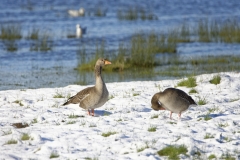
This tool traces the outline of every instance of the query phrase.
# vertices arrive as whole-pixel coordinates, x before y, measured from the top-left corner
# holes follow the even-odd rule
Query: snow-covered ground
[[[188,150],[187,155],[180,155],[180,159],[191,159],[197,155],[205,159],[212,154],[219,158],[224,154],[228,154],[237,159],[240,153],[240,73],[233,72],[229,73],[218,73],[221,77],[221,81],[219,85],[210,84],[209,81],[215,74],[197,75],[197,86],[194,88],[199,92],[191,95],[196,102],[205,99],[208,104],[192,107],[182,114],[182,119],[178,120],[178,114],[173,114],[173,120],[169,119],[169,111],[155,111],[151,109],[151,99],[154,93],[161,91],[169,87],[175,87],[178,82],[182,80],[145,81],[106,83],[110,94],[109,101],[102,107],[95,110],[96,117],[88,116],[86,111],[82,109],[77,105],[72,104],[67,106],[60,105],[67,100],[67,96],[74,95],[79,91],[87,87],[87,86],[72,85],[61,88],[48,88],[0,91],[0,159],[47,159],[54,154],[59,156],[58,159],[139,159],[166,159],[166,157],[160,157],[156,152],[170,145],[180,145],[184,144]],[[25,128],[17,128],[11,125],[19,122],[30,125]],[[181,87],[176,87],[188,93],[191,88]],[[112,132],[116,133],[106,137],[101,135],[108,132]],[[30,136],[28,140],[22,140],[22,134]],[[156,128],[156,132],[149,132],[148,128]],[[65,98],[53,98],[57,95],[65,96]]]

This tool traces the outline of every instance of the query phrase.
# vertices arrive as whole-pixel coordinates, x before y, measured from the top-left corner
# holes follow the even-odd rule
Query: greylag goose
[[[105,84],[101,76],[102,68],[102,67],[106,65],[111,64],[111,62],[107,60],[101,58],[99,59],[98,59],[95,65],[95,79],[96,81],[95,86],[86,88],[79,92],[74,96],[70,97],[63,105],[67,105],[72,103],[75,104],[79,104],[80,107],[84,109],[88,110],[88,114],[91,115],[90,113],[90,109],[92,113],[92,116],[94,116],[94,109],[100,107],[105,104],[108,99],[108,96],[109,94]]]
[[[173,88],[168,88],[163,91],[164,92],[159,92],[153,95],[152,100],[151,99],[152,108],[157,111],[160,110],[169,110],[170,112],[170,119],[172,119],[172,113],[178,113],[180,119],[181,117],[181,113],[189,108],[190,105],[197,105],[191,96],[190,96],[182,90]]]

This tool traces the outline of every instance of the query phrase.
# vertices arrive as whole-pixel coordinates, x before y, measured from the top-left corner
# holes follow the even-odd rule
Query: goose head
[[[151,108],[156,111],[161,110],[165,110],[164,106],[163,108],[160,101],[159,102],[159,98],[162,92],[160,92],[155,94],[154,95],[151,100],[151,104],[152,104]]]
[[[96,66],[104,67],[103,66],[111,64],[111,62],[103,58],[99,58],[96,63]]]

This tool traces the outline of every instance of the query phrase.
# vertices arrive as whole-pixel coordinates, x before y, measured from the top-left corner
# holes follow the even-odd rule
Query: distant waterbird
[[[84,8],[80,7],[82,8],[79,8],[79,10],[68,10],[68,14],[73,17],[84,16],[85,15],[85,11]]]
[[[87,28],[85,26],[84,28],[79,25],[81,24],[77,24],[76,27],[76,37],[78,38],[84,36],[82,35],[87,33],[86,32]]]

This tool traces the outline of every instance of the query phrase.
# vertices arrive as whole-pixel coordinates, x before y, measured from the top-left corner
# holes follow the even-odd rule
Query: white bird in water
[[[82,37],[83,34],[86,34],[86,29],[88,28],[84,27],[84,28],[79,25],[81,24],[77,24],[76,27],[76,37],[79,37],[77,38]]]
[[[81,7],[79,10],[68,10],[68,13],[69,15],[74,17],[83,16],[85,15],[85,11],[84,8]]]
[[[76,26],[76,37],[82,37],[83,32],[81,27],[78,23]]]

